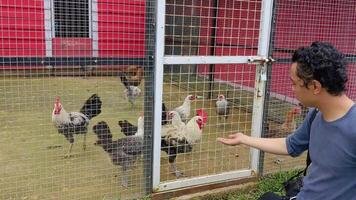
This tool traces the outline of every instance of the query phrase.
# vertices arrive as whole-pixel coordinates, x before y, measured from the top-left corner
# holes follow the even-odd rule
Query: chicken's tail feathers
[[[105,121],[101,121],[94,125],[93,127],[93,131],[96,135],[101,143],[108,141],[110,141],[112,139],[112,135],[110,129],[108,125]]]
[[[87,116],[90,119],[97,116],[101,113],[101,110],[102,102],[100,98],[97,94],[93,94],[84,104],[83,106],[80,110],[80,112]]]
[[[118,124],[121,128],[125,128],[131,126],[133,126],[131,123],[126,120],[120,120],[119,119]]]
[[[143,77],[144,73],[144,67],[138,67],[137,70],[136,76],[141,77],[139,78]]]
[[[166,107],[164,103],[162,103],[162,114],[161,121],[161,125],[164,125],[168,123],[167,116],[167,112],[168,112]]]
[[[127,87],[127,90],[129,86],[130,86],[125,74],[122,72],[120,74],[119,72],[119,77],[121,82],[122,82],[126,89]]]
[[[126,120],[121,120],[117,122],[119,123],[118,124],[121,128],[121,132],[126,136],[130,136],[135,135],[135,134],[137,131],[137,127],[132,124]]]
[[[119,123],[118,124],[121,128],[125,126],[124,124],[126,120],[122,120],[124,121],[121,120],[117,122]]]

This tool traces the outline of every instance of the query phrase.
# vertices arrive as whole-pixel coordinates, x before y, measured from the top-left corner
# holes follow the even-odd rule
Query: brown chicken
[[[285,119],[284,123],[280,126],[272,130],[271,131],[268,122],[266,128],[266,134],[262,137],[269,138],[282,138],[292,133],[297,129],[297,125],[295,119],[296,116],[301,114],[301,108],[299,107],[295,107],[293,108],[287,112],[286,111]],[[283,161],[282,157],[276,156],[274,163],[279,164],[281,164]]]
[[[125,71],[119,74],[120,79],[123,80],[123,79],[127,82],[129,86],[136,86],[140,85],[141,82],[144,76],[144,68],[140,66],[134,65],[129,65]]]
[[[268,124],[267,123],[266,130],[267,128],[266,133],[264,136],[264,137],[269,138],[274,138],[285,137],[289,134],[293,133],[296,130],[297,126],[295,119],[296,116],[301,114],[301,110],[300,107],[295,107],[293,108],[287,112],[286,111],[285,119],[284,123],[280,126],[274,129],[270,130],[270,128]]]

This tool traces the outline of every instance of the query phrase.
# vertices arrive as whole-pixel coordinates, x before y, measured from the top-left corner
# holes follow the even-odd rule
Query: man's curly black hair
[[[310,47],[302,47],[295,51],[292,58],[292,63],[297,62],[297,76],[302,79],[306,88],[308,88],[308,84],[313,80],[316,80],[320,82],[323,88],[324,88],[332,95],[337,96],[342,94],[346,90],[347,74],[347,64],[343,54],[330,44],[322,42],[313,42]]]

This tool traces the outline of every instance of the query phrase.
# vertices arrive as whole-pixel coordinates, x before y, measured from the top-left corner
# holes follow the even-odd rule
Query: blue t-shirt
[[[307,176],[303,180],[304,186],[297,196],[297,200],[356,200],[356,105],[353,105],[349,111],[342,117],[332,122],[325,121],[321,112],[318,112],[312,124],[310,120],[312,112],[309,112],[305,120],[295,133],[288,136],[286,140],[288,154],[294,157],[299,155],[309,148],[312,163],[309,168]],[[310,135],[309,141],[309,128],[311,124]]]

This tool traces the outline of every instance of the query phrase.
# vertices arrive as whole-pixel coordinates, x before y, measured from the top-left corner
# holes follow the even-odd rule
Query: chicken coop
[[[142,0],[0,0],[0,7],[0,131],[0,199],[144,199],[148,198],[167,199],[175,196],[250,182],[263,175],[305,167],[305,155],[295,158],[271,155],[245,146],[223,146],[216,138],[239,132],[256,137],[284,137],[294,131],[303,120],[308,110],[299,104],[292,91],[289,75],[292,54],[296,48],[309,45],[314,41],[325,41],[331,43],[344,53],[348,62],[348,96],[356,100],[356,0],[300,0],[168,0],[164,1]]]

